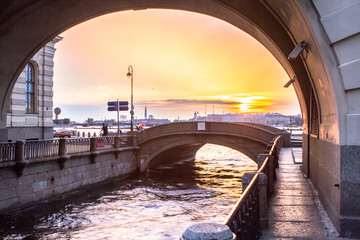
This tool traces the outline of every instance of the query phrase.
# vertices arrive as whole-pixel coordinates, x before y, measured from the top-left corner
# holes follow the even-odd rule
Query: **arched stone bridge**
[[[150,168],[165,163],[173,162],[184,159],[195,158],[195,154],[204,144],[209,143],[225,146],[240,151],[255,161],[257,156],[265,151],[267,145],[278,135],[283,135],[285,140],[284,142],[285,146],[289,146],[290,142],[290,136],[287,132],[274,128],[257,124],[241,123],[207,122],[179,122],[159,126],[147,129],[139,133],[137,138],[138,142],[139,150],[137,154],[137,158],[141,172],[145,172]]]

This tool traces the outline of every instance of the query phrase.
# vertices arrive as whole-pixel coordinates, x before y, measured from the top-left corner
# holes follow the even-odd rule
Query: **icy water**
[[[255,163],[244,155],[231,149],[215,145],[207,144],[197,152],[195,161],[186,161],[163,167],[155,173],[145,176],[140,175],[126,180],[118,181],[86,191],[43,203],[31,208],[6,214],[0,215],[0,239],[84,239],[88,240],[111,239],[117,240],[142,239],[152,239],[156,240],[167,239],[179,239],[186,228],[195,223],[212,221],[222,223],[234,205],[241,194],[241,177],[245,171],[251,171],[256,169]]]

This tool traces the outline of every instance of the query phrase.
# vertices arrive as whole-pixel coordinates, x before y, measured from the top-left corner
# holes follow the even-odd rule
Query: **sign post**
[[[119,119],[119,99],[117,99],[117,124],[118,122],[117,127],[117,131],[118,137],[120,134],[120,128],[119,124],[120,126]]]
[[[117,111],[117,115],[118,129],[118,135],[120,135],[119,117],[119,111],[128,111],[128,101],[119,101],[119,99],[115,100],[117,101],[110,101],[107,103],[108,107],[107,110],[110,111]]]

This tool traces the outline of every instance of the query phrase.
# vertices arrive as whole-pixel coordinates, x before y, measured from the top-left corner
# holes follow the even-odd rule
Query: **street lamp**
[[[130,112],[131,116],[131,133],[133,130],[134,114],[133,96],[133,68],[130,64],[128,67],[128,70],[127,77],[131,78],[131,108]]]

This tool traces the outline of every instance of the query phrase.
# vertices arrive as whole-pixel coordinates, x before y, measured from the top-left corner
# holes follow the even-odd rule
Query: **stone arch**
[[[139,145],[139,150],[137,154],[138,161],[140,165],[140,172],[146,172],[149,167],[153,165],[157,165],[165,162],[169,163],[175,161],[193,158],[194,160],[197,150],[207,143],[219,145],[231,148],[244,154],[255,162],[257,155],[264,152],[268,143],[260,140],[256,140],[245,136],[241,136],[212,134],[201,134],[189,134],[160,137]]]
[[[4,0],[0,5],[1,10],[0,23],[0,105],[0,140],[5,142],[7,137],[6,122],[6,113],[13,87],[18,76],[27,63],[38,50],[57,35],[67,29],[89,19],[116,11],[156,8],[185,10],[205,14],[219,18],[245,31],[262,43],[278,60],[292,79],[296,75],[294,86],[299,101],[303,119],[304,165],[305,172],[313,181],[323,203],[331,218],[342,234],[360,236],[360,230],[355,230],[360,223],[360,198],[350,196],[357,196],[360,185],[358,181],[359,171],[357,157],[360,147],[359,127],[360,123],[360,109],[358,105],[360,84],[357,82],[359,55],[354,54],[350,60],[345,54],[358,46],[359,28],[352,22],[359,22],[360,3],[356,0],[334,5],[325,0],[310,1],[298,0],[281,1],[255,0],[230,1],[222,0],[146,0],[90,0],[76,1],[60,0],[56,1],[46,0],[37,1],[31,0],[16,1]],[[300,41],[308,42],[308,55],[290,62],[285,58]],[[318,114],[318,136],[311,135],[310,130],[312,118],[310,111],[311,103],[315,101]],[[342,189],[334,188],[333,183],[339,183]]]
[[[304,119],[307,123],[310,103],[308,91],[315,87],[314,93],[317,94],[316,87],[312,82],[318,78],[309,78],[307,65],[300,60],[289,63],[286,58],[298,41],[290,28],[280,21],[274,7],[265,2],[249,0],[235,3],[211,0],[202,0],[196,1],[186,0],[182,1],[166,0],[153,0],[149,1],[131,0],[119,1],[107,0],[83,1],[73,4],[63,1],[45,1],[36,2],[29,0],[21,3],[6,4],[0,27],[2,31],[2,36],[7,38],[8,42],[0,42],[0,49],[4,49],[2,56],[10,56],[14,50],[22,54],[12,56],[12,63],[8,70],[0,81],[4,83],[6,91],[0,93],[0,98],[3,104],[1,114],[1,121],[5,120],[4,104],[6,105],[13,86],[14,79],[17,79],[20,72],[30,58],[47,42],[63,31],[77,24],[98,16],[112,12],[128,10],[138,10],[150,8],[176,9],[196,12],[216,17],[236,26],[248,33],[264,45],[278,60],[291,78],[297,75],[297,80],[294,85]],[[293,2],[295,7],[288,9],[301,17],[299,23],[303,24],[304,14],[299,3]],[[7,46],[9,41],[18,46],[17,50]],[[329,87],[328,100],[334,96],[333,91]],[[17,37],[19,32],[23,32],[25,36],[22,40]],[[320,53],[321,53],[316,44],[308,43]],[[312,36],[308,26],[304,26],[307,34]],[[62,9],[60,12],[54,9]]]

